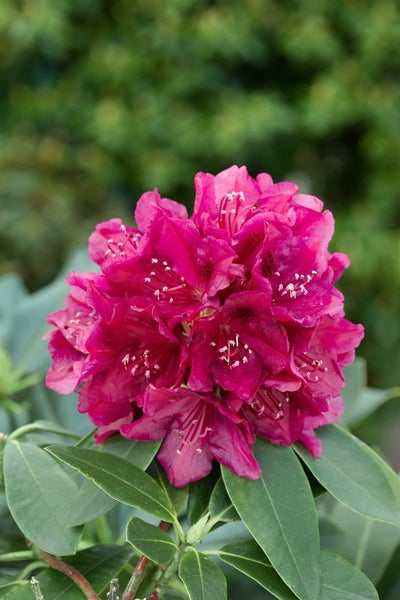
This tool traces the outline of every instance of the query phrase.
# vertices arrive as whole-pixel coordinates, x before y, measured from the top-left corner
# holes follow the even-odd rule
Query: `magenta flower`
[[[227,288],[238,272],[238,268],[233,266],[233,262],[236,257],[235,253],[226,241],[208,236],[202,236],[192,220],[184,219],[174,219],[167,216],[160,211],[160,215],[152,221],[143,235],[140,253],[126,258],[125,262],[110,262],[103,269],[111,288],[119,295],[142,296],[150,304],[154,304],[158,314],[170,322],[190,321],[199,313],[211,306],[219,306],[218,291]]]
[[[176,388],[172,390],[158,389],[149,385],[143,405],[143,416],[131,424],[121,426],[121,433],[128,439],[154,440],[165,439],[158,457],[168,474],[171,482],[177,487],[205,476],[210,472],[213,458],[239,475],[253,479],[257,478],[261,475],[260,469],[251,451],[255,438],[247,420],[229,409],[221,398],[211,393],[200,394],[185,388]]]
[[[44,338],[49,339],[49,350],[53,361],[46,378],[47,385],[56,391],[63,394],[71,393],[80,382],[85,361],[87,357],[86,342],[98,322],[94,297],[95,291],[94,282],[99,280],[99,276],[91,273],[84,273],[80,275],[72,272],[66,281],[73,287],[66,300],[66,308],[56,311],[49,316],[47,322],[57,328],[46,334]]]
[[[136,406],[141,406],[144,394],[149,383],[161,387],[169,387],[180,386],[183,380],[187,359],[186,345],[174,335],[154,313],[154,309],[150,305],[146,308],[139,308],[127,302],[116,305],[110,320],[103,320],[87,341],[88,356],[83,369],[86,381],[79,391],[78,411],[87,412],[93,423],[104,427],[132,413]]]
[[[139,245],[141,240],[141,235],[139,231],[133,228],[125,226],[120,219],[111,219],[110,221],[101,223],[97,225],[96,229],[89,238],[89,247],[88,249],[90,258],[96,263],[103,267],[113,263],[122,264],[126,261],[126,259],[137,254]]]
[[[205,232],[208,228],[212,231],[217,228],[225,231],[229,237],[235,239],[236,235],[246,223],[258,214],[273,210],[283,213],[287,203],[297,192],[298,188],[295,184],[288,182],[273,184],[271,176],[262,173],[255,180],[249,176],[246,168],[234,166],[214,176],[199,172],[195,177],[196,194],[193,219]]]
[[[220,309],[209,316],[198,320],[194,323],[190,340],[190,371],[188,382],[190,388],[199,391],[210,391],[217,385],[223,389],[236,393],[240,398],[247,399],[253,396],[262,381],[267,375],[284,370],[289,361],[289,343],[285,329],[270,313],[270,299],[267,294],[254,291],[231,294]]]
[[[89,255],[101,270],[97,273],[71,274],[67,281],[71,287],[65,307],[49,316],[48,322],[54,329],[47,335],[52,361],[46,380],[48,386],[61,393],[79,392],[78,411],[85,412],[97,427],[96,440],[100,443],[117,431],[128,439],[163,440],[158,457],[173,485],[179,486],[203,477],[211,470],[213,458],[242,477],[257,478],[261,472],[252,452],[256,434],[284,446],[300,441],[317,457],[323,450],[314,430],[338,420],[342,411],[343,370],[354,358],[354,352],[363,337],[363,328],[344,319],[343,295],[333,286],[349,263],[345,254],[328,252],[335,220],[317,197],[300,194],[294,182],[275,183],[265,172],[252,179],[245,168],[234,166],[216,175],[202,173],[196,174],[194,212],[190,218],[184,206],[160,195],[156,189],[141,195],[135,213],[137,229],[115,218],[99,224],[89,240]]]

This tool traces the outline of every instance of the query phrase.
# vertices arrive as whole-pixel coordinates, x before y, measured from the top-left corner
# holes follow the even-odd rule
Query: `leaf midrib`
[[[288,540],[283,528],[282,527],[281,522],[278,518],[278,514],[276,510],[270,494],[263,478],[262,478],[262,484],[270,501],[271,506],[277,522],[278,522],[279,528],[285,541],[287,547],[293,564],[294,564],[295,570],[297,572],[305,590],[306,590],[307,596],[311,600],[315,600],[309,596],[308,586],[306,584],[302,572],[298,568],[295,561],[292,551],[291,547]],[[291,587],[285,580],[283,576],[281,575],[282,578],[289,587]]]
[[[104,468],[100,469],[96,466],[91,463],[84,460],[83,458],[73,457],[73,461],[83,464],[84,466],[88,466],[97,472],[105,473],[120,483],[121,483],[129,489],[133,489],[133,490],[149,499],[160,507],[169,514],[170,517],[174,518],[174,516],[171,512],[168,507],[167,507],[156,499],[150,494],[146,492],[141,489],[136,487],[131,483],[120,477],[114,473]],[[103,487],[100,484],[96,483],[95,479],[91,476],[82,471],[84,475],[94,482],[99,487],[105,491]],[[74,466],[58,454],[54,454],[69,465]],[[139,469],[135,464],[134,466]],[[118,500],[120,498],[115,498]],[[126,503],[125,501],[122,502]]]

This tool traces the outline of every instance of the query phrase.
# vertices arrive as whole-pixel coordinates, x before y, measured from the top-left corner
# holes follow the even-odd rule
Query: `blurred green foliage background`
[[[199,170],[216,173],[232,164],[246,164],[252,176],[267,170],[275,180],[292,179],[305,191],[318,195],[335,214],[338,227],[332,249],[348,252],[353,264],[340,283],[347,296],[347,316],[365,325],[367,334],[359,354],[366,356],[372,385],[387,386],[399,383],[400,361],[400,9],[399,0],[206,0],[1,0],[0,9],[0,272],[18,271],[32,291],[51,281],[73,249],[84,243],[97,221],[119,215],[129,223],[139,194],[157,186],[161,193],[192,206],[194,174]]]

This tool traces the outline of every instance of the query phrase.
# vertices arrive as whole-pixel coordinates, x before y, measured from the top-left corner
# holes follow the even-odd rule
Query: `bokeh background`
[[[233,164],[246,164],[252,176],[267,170],[275,180],[288,179],[298,182],[302,190],[320,196],[336,216],[337,228],[332,249],[347,252],[353,264],[340,283],[347,297],[347,317],[366,326],[367,334],[359,353],[367,359],[370,384],[383,387],[400,384],[400,6],[396,0],[214,0],[0,0],[0,272],[17,271],[33,292],[53,279],[73,249],[84,244],[97,221],[118,215],[129,223],[139,194],[157,186],[162,195],[193,205],[193,176],[198,170],[215,173]]]

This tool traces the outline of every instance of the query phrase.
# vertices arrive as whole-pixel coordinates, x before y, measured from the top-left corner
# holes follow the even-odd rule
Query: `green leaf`
[[[398,600],[400,597],[400,578],[399,574],[400,554],[400,545],[394,553],[388,565],[387,566],[383,575],[379,582],[378,588],[378,592],[382,600]]]
[[[76,491],[75,483],[55,461],[41,449],[31,444],[10,441],[6,446],[4,454],[4,474],[7,500],[11,514],[18,526],[27,538],[42,549],[55,555],[69,555],[75,553],[80,537],[81,530],[77,528],[68,528],[66,524],[66,518],[72,500]]]
[[[11,337],[11,332],[14,322],[16,308],[20,302],[27,294],[27,290],[25,289],[21,279],[18,275],[11,273],[0,276],[0,340],[4,345]]]
[[[217,481],[210,498],[209,510],[210,512],[210,518],[223,522],[228,522],[238,520],[240,518],[227,493],[222,478]]]
[[[30,400],[35,407],[35,414],[39,415],[43,418],[54,423],[58,423],[79,436],[83,436],[90,433],[93,429],[89,420],[77,411],[77,395],[73,393],[63,397],[46,387],[43,381],[30,390]]]
[[[80,266],[89,268],[92,266],[86,252],[81,251],[75,252],[63,270],[53,282],[29,295],[22,297],[15,310],[13,326],[9,341],[8,348],[11,357],[15,365],[26,374],[44,372],[49,365],[49,356],[47,345],[43,343],[42,336],[50,328],[46,323],[46,319],[49,314],[63,305],[65,296],[68,291],[68,287],[65,281],[65,275],[72,270],[79,270]]]
[[[319,497],[326,493],[326,490],[318,481],[313,475],[310,470],[305,467],[304,466],[305,473],[307,477],[314,499]]]
[[[189,525],[196,523],[209,511],[209,505],[210,497],[216,482],[220,476],[219,469],[213,469],[211,473],[205,477],[199,480],[189,484],[189,490],[187,514]]]
[[[360,400],[352,406],[352,410],[347,413],[346,423],[352,426],[360,422],[374,412],[381,406],[391,400],[400,397],[400,387],[396,387],[385,389],[381,389],[369,387],[363,390],[360,395]]]
[[[178,515],[185,505],[188,494],[188,486],[177,488],[170,484],[167,478],[165,471],[157,461],[154,461],[149,468],[148,472],[157,482],[169,498]]]
[[[382,405],[392,399],[400,397],[400,387],[385,389],[379,389],[367,387],[367,370],[366,361],[359,357],[353,364],[346,368],[345,372],[346,384],[343,392],[343,396],[345,404],[345,412],[343,416],[344,422],[350,426],[360,422],[375,411]]]
[[[229,544],[223,547],[218,553],[219,558],[223,561],[254,580],[280,600],[296,600],[296,597],[290,589],[286,586],[268,560],[263,552],[255,541],[251,540],[243,540]]]
[[[10,533],[6,535],[1,535],[0,540],[0,555],[22,551],[26,551],[26,542],[25,537],[19,532],[14,534]],[[0,509],[3,514],[4,512],[5,499],[3,495],[3,501],[0,502]],[[3,531],[4,523],[4,513],[1,518],[0,525],[0,531],[4,532]]]
[[[151,442],[135,440],[128,440],[119,435],[114,435],[107,439],[100,447],[103,451],[125,459],[134,464],[143,470],[145,470],[159,449],[161,441]]]
[[[146,522],[134,516],[129,522],[127,526],[127,540],[139,553],[144,555],[158,565],[162,565],[170,561],[178,550],[177,546],[166,533],[157,527]]]
[[[332,549],[359,569],[376,585],[379,581],[400,542],[400,529],[390,524],[370,519],[353,511],[337,501],[331,511],[331,516],[342,529],[343,534]]]
[[[18,305],[15,313],[16,317],[9,346],[10,354],[18,368],[29,374],[44,371],[48,365],[49,361],[47,346],[42,340],[42,336],[49,327],[46,323],[47,315],[62,305],[66,290],[66,282],[56,281],[37,291],[24,297]],[[34,320],[31,315],[35,315]]]
[[[340,544],[345,536],[342,524],[339,520],[338,523],[332,516],[324,514],[323,516],[319,515],[319,529],[320,535],[321,547],[327,549],[337,549],[338,544]],[[339,503],[336,505],[343,507],[343,505]],[[329,501],[333,500],[329,495]],[[352,511],[350,511],[352,515],[356,514]]]
[[[22,377],[22,375],[14,366],[9,356],[3,347],[0,344],[0,398],[10,396],[26,388],[31,386],[38,381],[38,377],[34,375],[27,377]]]
[[[344,369],[345,385],[342,391],[342,395],[345,406],[344,419],[348,423],[348,417],[351,413],[354,406],[360,402],[362,391],[367,387],[367,367],[365,359],[361,357],[357,357],[353,363]]]
[[[17,582],[13,585],[7,586],[5,588],[1,588],[2,590],[1,600],[33,600],[33,596],[29,582],[25,581],[26,582]],[[78,599],[80,600],[84,597],[82,596]]]
[[[322,591],[321,600],[379,600],[377,591],[367,577],[360,571],[341,557],[335,554],[322,550],[321,555],[322,585]]]
[[[172,522],[177,518],[168,498],[159,486],[151,477],[129,461],[105,452],[74,447],[60,446],[49,446],[46,450],[67,464],[75,468],[94,482],[109,495],[116,500],[141,509],[146,512],[168,522]]]
[[[227,586],[225,577],[220,568],[208,557],[194,550],[190,550],[181,558],[179,569],[179,575],[186,587],[189,594],[190,600],[225,600],[227,597]]]
[[[74,526],[87,523],[109,511],[111,509],[117,504],[116,500],[112,498],[90,480],[86,479],[79,488],[75,501],[72,506],[68,520],[68,526]]]
[[[90,521],[110,510],[117,502],[90,480],[86,479],[80,487],[77,494],[69,516],[68,522],[69,526],[79,525]],[[98,452],[107,452],[124,458],[144,471],[152,460],[157,452],[160,444],[159,442],[145,442],[134,440],[126,440],[117,436],[113,436],[102,445]]]
[[[319,436],[324,447],[321,458],[315,458],[303,447],[296,444],[296,451],[320,483],[338,500],[352,509],[373,519],[400,525],[400,479],[384,460],[359,439],[343,429],[333,425],[320,429]]]
[[[43,420],[37,420],[32,423],[32,431],[40,431],[48,433],[52,433],[62,435],[68,437],[78,437],[74,433],[68,430],[62,426],[49,421]]]
[[[78,552],[74,557],[68,558],[66,562],[74,567],[87,579],[97,594],[102,596],[108,590],[110,581],[118,575],[133,555],[133,551],[129,546],[106,545],[100,545]],[[45,600],[87,600],[85,596],[70,578],[50,568],[48,568],[36,575]],[[32,592],[29,586],[19,591],[19,595],[12,596],[12,600],[33,600]]]
[[[255,445],[255,455],[263,472],[262,477],[255,481],[238,477],[225,467],[221,468],[227,491],[235,507],[249,531],[268,557],[272,565],[289,588],[302,600],[317,600],[320,590],[319,539],[316,509],[308,481],[304,471],[291,448],[274,445],[260,438]]]
[[[13,430],[11,434],[7,436],[7,441],[16,440],[23,441],[38,446],[61,443],[74,443],[79,436],[52,422],[42,420],[38,420],[30,423],[25,424],[18,428]]]

